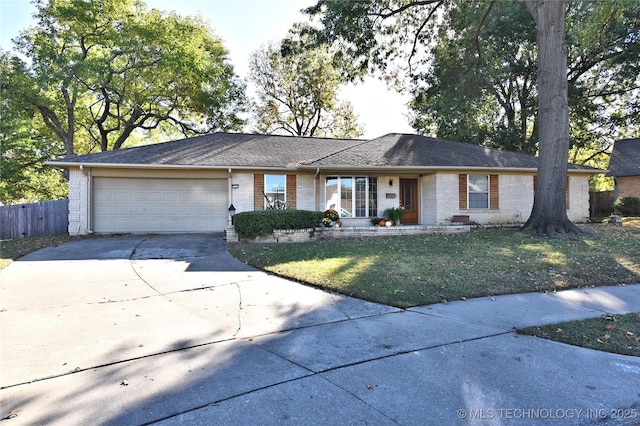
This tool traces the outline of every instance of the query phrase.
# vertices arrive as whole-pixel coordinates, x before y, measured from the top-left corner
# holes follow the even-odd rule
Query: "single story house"
[[[608,167],[609,171],[608,176],[614,177],[615,183],[615,197],[633,197],[640,198],[640,139],[617,140],[614,144]]]
[[[523,223],[528,219],[533,203],[538,159],[533,156],[411,134],[388,134],[372,140],[360,140],[229,133],[217,133],[169,142],[52,160],[47,164],[70,169],[69,234],[107,233],[217,232],[230,225],[229,208],[232,204],[238,212],[260,210],[276,205],[309,210],[337,209],[345,226],[368,226],[389,207],[401,207],[404,211],[403,224],[443,225],[451,223],[453,216],[462,215],[477,223]],[[574,221],[582,221],[589,216],[589,176],[604,171],[570,163],[566,196],[568,217]]]

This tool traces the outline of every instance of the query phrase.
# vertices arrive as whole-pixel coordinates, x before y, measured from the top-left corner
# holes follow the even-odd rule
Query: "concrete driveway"
[[[401,310],[323,291],[265,274],[229,256],[221,235],[156,235],[152,236],[121,236],[87,239],[32,253],[0,271],[0,416],[9,424],[262,424],[541,424],[560,419],[566,424],[634,424],[640,420],[640,359],[598,352],[514,334],[513,327],[640,310],[640,285],[571,291],[550,295],[515,295]]]

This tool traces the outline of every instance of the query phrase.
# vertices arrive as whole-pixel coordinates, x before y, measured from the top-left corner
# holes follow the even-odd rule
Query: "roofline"
[[[412,171],[416,172],[425,171],[467,171],[471,170],[484,171],[493,171],[498,170],[518,172],[537,173],[538,168],[491,167],[463,166],[447,166],[443,167],[431,166],[426,167],[404,166],[344,166],[340,167],[332,166],[316,166],[312,164],[285,167],[277,166],[258,166],[242,165],[230,166],[183,165],[163,164],[110,163],[98,163],[68,162],[52,160],[44,162],[47,165],[65,168],[69,167],[102,168],[121,168],[150,169],[215,170],[242,169],[265,170],[305,170],[314,171],[319,170],[331,172],[340,170],[385,171]],[[568,173],[573,174],[607,174],[609,170],[593,169],[587,170],[579,169],[568,169]]]
[[[319,169],[324,171],[347,170],[379,171],[382,170],[391,171],[395,170],[408,171],[467,171],[471,170],[484,171],[493,171],[498,170],[520,172],[538,172],[537,168],[512,167],[462,166],[425,166],[421,167],[411,166],[345,166],[341,167],[329,166],[321,166],[305,165],[298,168],[301,169]],[[608,170],[596,169],[591,169],[587,170],[581,169],[568,169],[568,173],[577,174],[603,174],[608,172]]]
[[[259,169],[270,170],[294,170],[297,168],[291,167],[269,166],[253,166],[249,165],[233,166],[228,165],[226,166],[188,165],[160,164],[117,163],[103,163],[81,162],[67,162],[51,160],[43,163],[50,166],[65,168],[114,168],[145,169],[172,169],[191,170],[195,169],[200,170],[211,170],[246,169],[261,170]]]

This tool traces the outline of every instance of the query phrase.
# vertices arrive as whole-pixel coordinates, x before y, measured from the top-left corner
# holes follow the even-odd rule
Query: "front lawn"
[[[581,225],[591,234],[553,239],[539,238],[514,229],[478,230],[463,234],[359,239],[286,244],[258,244],[240,243],[228,245],[232,254],[247,263],[279,275],[352,296],[399,307],[408,307],[482,296],[540,291],[550,291],[581,287],[598,286],[640,282],[640,228],[626,225],[622,227],[611,225]]]
[[[640,313],[631,313],[623,315],[605,315],[601,317],[536,327],[531,327],[519,330],[519,333],[536,336],[565,343],[608,352],[640,357]]]

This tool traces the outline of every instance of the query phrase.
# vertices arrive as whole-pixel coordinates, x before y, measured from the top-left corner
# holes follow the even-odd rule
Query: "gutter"
[[[343,173],[347,172],[351,170],[358,171],[385,172],[390,172],[394,171],[420,173],[429,172],[442,172],[451,171],[455,172],[464,171],[480,171],[487,172],[492,171],[538,173],[538,168],[518,168],[481,166],[449,166],[443,167],[429,166],[425,167],[405,166],[325,166],[325,172],[332,173],[336,172]],[[586,174],[590,175],[607,173],[607,170],[595,169],[568,169],[568,174]],[[308,166],[302,166],[297,169],[311,169],[314,167]]]
[[[230,165],[220,166],[188,165],[175,165],[153,164],[119,163],[89,163],[69,162],[51,160],[45,162],[46,165],[61,168],[71,168],[80,167],[81,165],[92,168],[107,168],[118,169],[122,168],[133,169],[161,169],[184,170],[209,170],[228,171]],[[287,171],[296,170],[296,168],[273,166],[259,166],[243,165],[241,166],[233,166],[234,168],[242,170],[254,170],[277,171]]]

